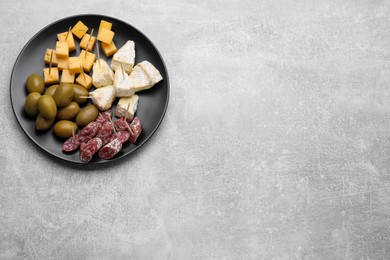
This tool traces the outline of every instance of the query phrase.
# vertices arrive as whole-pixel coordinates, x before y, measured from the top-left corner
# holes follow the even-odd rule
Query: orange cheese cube
[[[69,57],[69,50],[67,42],[63,41],[57,41],[56,44],[56,51],[55,51],[57,59],[58,58],[64,58]]]
[[[59,70],[61,70],[68,69],[69,67],[69,58],[67,57],[65,58],[57,58],[58,65],[57,66]]]
[[[101,47],[106,57],[110,57],[111,56],[117,52],[117,49],[113,40],[112,42],[108,44],[103,42],[101,43]]]
[[[88,44],[88,51],[92,52],[93,49],[96,42],[96,37],[92,36],[89,34],[85,34],[82,39],[80,43],[80,48],[82,49],[86,49]]]
[[[68,34],[68,32],[62,32],[64,33],[57,34],[57,37],[60,42],[63,41],[67,42],[68,46],[69,52],[76,50],[76,47],[75,42],[73,36],[73,34],[71,33]],[[65,35],[69,34],[68,35],[68,36]]]
[[[105,28],[102,28],[99,33],[97,39],[100,41],[108,44],[111,43],[114,37],[115,33],[112,31]]]
[[[82,61],[80,57],[69,57],[69,61],[68,68],[71,73],[81,73],[82,68]]]
[[[108,22],[104,20],[101,20],[100,25],[98,31],[98,36],[100,33],[101,29],[106,28],[104,29],[111,30],[112,26],[112,23]]]
[[[64,69],[62,72],[61,79],[61,83],[74,83],[75,78],[75,74],[70,72],[68,69]]]
[[[90,72],[94,63],[96,59],[96,55],[95,54],[90,52],[86,52],[85,50],[82,50],[79,56],[81,58],[82,62],[83,70],[89,72]]]
[[[75,26],[71,30],[74,35],[79,39],[81,39],[88,30],[88,27],[85,25],[80,21],[78,21]]]
[[[91,77],[87,74],[83,73],[79,73],[81,74],[76,78],[76,83],[82,86],[88,90],[93,86],[93,82],[92,77]]]
[[[44,68],[43,70],[44,78],[44,82],[47,86],[48,85],[60,82],[59,81],[59,73],[58,68],[54,67],[50,68],[52,69],[48,68]],[[50,74],[49,72],[50,69]]]
[[[46,49],[46,52],[44,57],[44,61],[46,64],[50,64],[50,57],[53,50],[52,65],[56,66],[58,63],[55,52],[55,50],[51,49],[47,48],[49,49]]]

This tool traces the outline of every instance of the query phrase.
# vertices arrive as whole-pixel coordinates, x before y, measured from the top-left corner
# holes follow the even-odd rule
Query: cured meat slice
[[[79,134],[77,134],[73,137],[74,136],[69,137],[64,143],[63,146],[63,151],[68,152],[74,151],[74,150],[78,149],[81,143],[80,139],[79,138]]]
[[[102,126],[106,121],[110,121],[112,115],[112,111],[113,110],[109,109],[105,111],[99,115],[95,121],[96,122],[100,123]]]
[[[82,129],[79,134],[79,139],[81,143],[86,143],[96,135],[100,129],[101,125],[98,123],[94,121],[92,122],[91,122]]]
[[[128,128],[126,124],[126,121],[129,126],[130,124],[129,120],[126,120],[125,117],[122,117],[114,122],[115,128],[118,131],[124,131],[128,130]]]
[[[103,145],[109,142],[110,140],[110,138],[113,132],[113,123],[112,125],[111,121],[106,121],[103,125],[99,131],[96,136],[97,137],[101,139],[103,143]]]
[[[99,150],[99,157],[107,160],[115,156],[122,148],[122,144],[120,140],[118,139],[114,139]]]
[[[93,138],[86,143],[81,145],[80,150],[80,158],[81,162],[86,163],[90,162],[92,159],[94,154],[100,149],[102,145],[102,141],[100,138],[96,137],[94,138]]]
[[[140,120],[139,121],[138,117],[135,117],[133,121],[131,122],[130,127],[131,130],[130,133],[131,134],[129,139],[131,143],[135,143],[137,140],[142,131],[142,126]]]
[[[122,144],[128,141],[130,137],[130,133],[127,131],[119,131],[117,132],[112,135],[111,136],[110,141],[113,141],[114,139],[118,139]]]

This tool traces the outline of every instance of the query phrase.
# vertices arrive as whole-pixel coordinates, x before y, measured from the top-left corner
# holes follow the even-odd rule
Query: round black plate
[[[30,74],[35,73],[43,76],[42,70],[45,66],[43,59],[46,49],[49,48],[55,49],[57,37],[57,33],[66,32],[70,26],[73,26],[80,20],[91,29],[93,27],[95,36],[101,20],[103,19],[112,23],[112,29],[115,33],[114,41],[118,49],[128,40],[132,40],[135,42],[136,54],[135,63],[147,60],[153,64],[160,72],[164,79],[148,90],[139,92],[139,102],[138,109],[136,113],[140,120],[143,128],[142,132],[135,144],[124,143],[123,150],[110,160],[102,160],[95,155],[90,164],[104,163],[123,157],[131,153],[147,142],[159,126],[163,118],[168,105],[169,95],[169,84],[167,71],[163,60],[157,49],[151,41],[142,33],[132,26],[115,18],[99,15],[78,15],[59,20],[49,25],[36,34],[24,47],[16,60],[12,73],[10,84],[10,90],[12,107],[15,115],[21,127],[30,139],[38,146],[50,154],[63,160],[75,163],[81,163],[79,159],[79,152],[67,153],[62,153],[62,145],[64,141],[55,137],[50,130],[43,132],[35,131],[35,119],[27,117],[24,111],[24,104],[27,94],[25,83],[26,79]],[[78,45],[79,41],[75,36],[77,51],[71,53],[70,56],[78,56],[80,52]],[[101,57],[107,60],[110,65],[111,58],[106,59],[104,53],[100,50]],[[96,54],[96,44],[93,52]]]

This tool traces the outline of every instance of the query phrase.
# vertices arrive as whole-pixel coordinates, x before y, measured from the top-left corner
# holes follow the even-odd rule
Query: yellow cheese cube
[[[108,44],[111,43],[114,37],[115,33],[112,31],[105,28],[103,28],[98,35],[97,39],[100,41]]]
[[[74,42],[73,34],[71,32],[68,34],[68,32],[64,32],[56,35],[59,41],[66,41],[68,45],[69,52],[76,50],[75,40]],[[69,35],[67,36],[66,36],[67,34]]]
[[[48,85],[60,82],[59,81],[59,73],[58,68],[54,67],[52,67],[51,70],[49,68],[44,68],[43,70],[44,78],[44,82],[47,86]],[[49,70],[50,70],[50,74],[49,75]]]
[[[93,86],[93,84],[92,77],[91,77],[87,74],[83,73],[79,73],[81,74],[76,78],[76,83],[82,86],[88,90]]]
[[[64,58],[69,57],[69,51],[67,42],[61,41],[57,41],[56,44],[56,51],[55,51],[57,59],[58,58]]]
[[[112,26],[112,23],[108,22],[104,20],[101,20],[100,25],[98,31],[98,36],[100,33],[101,29],[106,28],[104,29],[111,30]]]
[[[88,51],[92,52],[93,49],[96,42],[96,37],[92,36],[89,34],[85,34],[82,39],[80,43],[80,48],[82,49],[86,49],[88,44]]]
[[[88,30],[88,27],[85,25],[80,21],[78,21],[75,26],[71,30],[74,35],[79,39],[81,39]]]
[[[56,66],[58,63],[55,52],[55,50],[51,49],[46,49],[46,52],[44,57],[44,61],[46,64],[50,64],[50,57],[53,50],[52,65]]]
[[[61,83],[74,83],[75,78],[75,74],[70,72],[68,69],[64,69],[62,72],[61,79]]]
[[[72,73],[81,73],[82,62],[80,57],[69,57],[69,65],[68,63],[69,71]]]
[[[83,70],[89,72],[90,72],[94,63],[96,59],[96,55],[93,53],[89,52],[85,53],[87,52],[84,50],[82,50],[79,56],[81,58],[82,62]]]
[[[68,69],[69,67],[69,58],[67,57],[65,58],[57,58],[58,65],[57,66],[59,70],[61,70]]]
[[[117,52],[117,49],[113,40],[112,42],[108,44],[103,42],[101,43],[101,47],[106,57],[110,57],[111,56]]]

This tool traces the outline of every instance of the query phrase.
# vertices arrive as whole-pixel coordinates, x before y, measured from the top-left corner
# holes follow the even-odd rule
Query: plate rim
[[[33,143],[45,152],[51,156],[62,161],[74,164],[81,165],[86,165],[86,166],[102,164],[108,164],[113,162],[124,158],[135,152],[146,143],[147,143],[155,133],[160,126],[165,116],[168,107],[170,94],[169,74],[164,60],[160,52],[153,42],[141,31],[132,25],[125,21],[121,19],[106,15],[96,14],[79,14],[65,17],[54,21],[44,27],[37,32],[28,40],[20,51],[16,59],[12,68],[9,87],[10,89],[10,97],[11,107],[15,117],[21,129],[29,138]],[[62,21],[85,16],[94,16],[99,17],[103,20],[105,18],[118,21],[130,27],[138,33],[148,41],[156,51],[160,59],[166,74],[166,78],[163,80],[166,81],[167,92],[165,104],[160,118],[156,125],[149,135],[140,143],[135,148],[123,155],[106,160],[102,160],[94,161],[87,163],[83,163],[80,161],[71,160],[64,157],[59,156],[48,150],[35,140],[22,126],[14,107],[12,91],[12,86],[14,75],[15,69],[22,55],[33,40],[37,37],[44,31],[58,23],[62,22]]]

